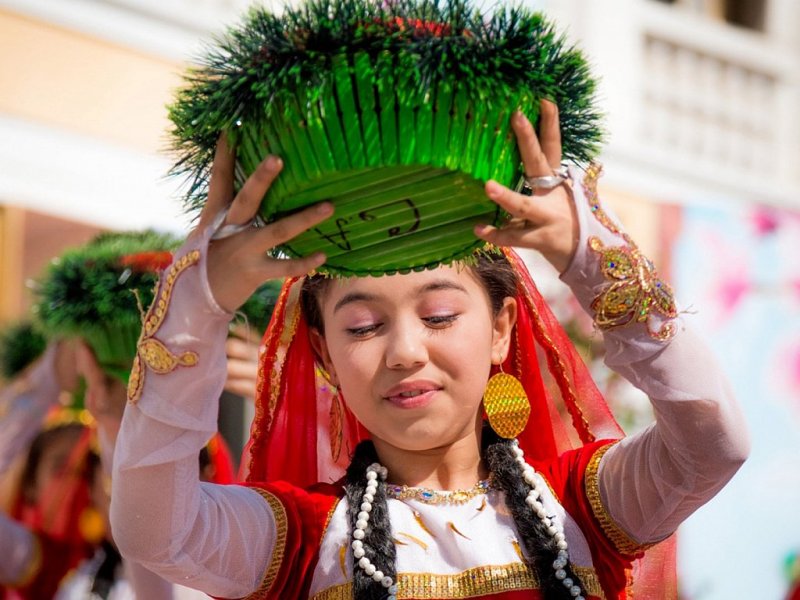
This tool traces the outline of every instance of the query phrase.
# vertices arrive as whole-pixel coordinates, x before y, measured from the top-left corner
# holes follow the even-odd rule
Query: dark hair
[[[66,437],[74,437],[76,442],[86,427],[79,423],[68,423],[52,428],[41,431],[34,439],[29,448],[21,475],[21,488],[25,502],[31,504],[34,500],[37,469],[47,449],[59,440]],[[91,484],[95,469],[100,460],[95,452],[89,451],[82,467],[82,475],[87,484]]]
[[[515,296],[517,287],[517,278],[513,268],[504,255],[498,252],[486,252],[475,255],[476,262],[466,267],[472,270],[484,286],[489,296],[493,311],[496,315],[501,310],[505,298]],[[321,312],[320,298],[331,281],[329,277],[322,275],[316,275],[306,279],[302,286],[300,297],[301,310],[309,327],[324,334],[324,325]]]
[[[500,438],[486,425],[482,435],[483,445],[482,453],[489,466],[495,486],[502,491],[520,537],[524,560],[536,574],[545,599],[572,599],[570,592],[556,577],[552,566],[558,555],[558,548],[542,522],[525,502],[530,488],[524,480],[522,471],[515,458],[511,441]],[[379,571],[397,581],[396,550],[392,535],[385,485],[379,485],[374,498],[364,545],[365,555]],[[506,297],[515,297],[517,289],[517,278],[513,268],[504,255],[497,253],[478,254],[476,263],[469,266],[482,283],[488,294],[494,314],[499,312]],[[346,474],[345,494],[348,504],[348,518],[351,536],[355,527],[367,482],[366,473],[368,466],[379,461],[372,441],[364,441],[358,445]],[[319,300],[330,280],[322,276],[313,276],[304,281],[300,297],[301,307],[309,327],[324,332]],[[355,557],[353,563],[353,600],[384,600],[387,595],[387,590],[358,567]],[[563,568],[576,585],[580,585],[580,579],[568,564]]]
[[[525,501],[531,487],[524,482],[522,470],[515,458],[511,440],[502,439],[486,425],[482,436],[483,446],[483,455],[489,466],[494,486],[503,492],[506,504],[511,513],[520,538],[524,560],[535,572],[544,598],[548,600],[569,600],[573,598],[567,588],[555,576],[553,564],[558,557],[559,550],[553,537],[548,534],[545,526]],[[396,552],[391,529],[385,485],[379,485],[373,501],[369,522],[363,546],[366,556],[377,569],[397,582],[396,563]],[[368,466],[379,461],[372,441],[363,441],[358,445],[346,474],[345,494],[348,502],[348,517],[351,536],[356,526],[357,517],[367,484],[366,473]],[[381,600],[386,598],[386,590],[381,583],[376,582],[361,569],[353,558],[353,600]],[[580,585],[580,579],[568,563],[564,569],[575,585]]]

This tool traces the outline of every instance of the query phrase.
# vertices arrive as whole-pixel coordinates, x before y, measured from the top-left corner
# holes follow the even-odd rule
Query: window
[[[765,26],[766,0],[726,0],[724,17],[727,22],[750,29],[758,31],[763,31]]]
[[[706,15],[715,19],[722,20],[733,25],[757,31],[763,31],[765,27],[766,5],[767,0],[653,0],[660,3],[677,6],[683,6],[695,12]]]

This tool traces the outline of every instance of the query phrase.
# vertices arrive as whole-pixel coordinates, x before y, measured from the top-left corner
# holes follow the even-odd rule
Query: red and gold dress
[[[501,600],[541,599],[537,577],[525,562],[516,529],[499,490],[477,488],[461,492],[457,501],[429,502],[423,496],[389,499],[390,522],[397,552],[398,598],[421,600],[439,600],[492,597]],[[353,564],[347,522],[347,502],[342,500],[342,485],[318,485],[307,491],[285,483],[252,484],[273,510],[278,533],[274,553],[257,592],[247,597],[257,599],[309,598],[313,600],[336,600],[352,598],[351,585]],[[549,493],[542,501],[565,527],[573,569],[580,578],[585,597],[594,600],[624,597],[631,560],[644,549],[615,527],[598,501],[597,464],[611,444],[601,441],[567,453],[553,464],[533,464],[534,468],[545,477]]]
[[[145,324],[116,451],[112,498],[112,526],[122,554],[169,579],[223,598],[248,597],[281,600],[350,600],[352,568],[345,500],[339,482],[356,442],[367,437],[319,374],[297,302],[299,281],[285,284],[262,345],[256,414],[244,463],[248,485],[218,486],[197,481],[197,452],[216,430],[217,400],[225,379],[224,345],[231,314],[220,308],[209,291],[205,260],[207,244],[219,220],[187,242],[163,277]],[[721,372],[702,341],[680,321],[668,290],[632,241],[614,224],[596,197],[597,168],[586,174],[570,170],[581,239],[572,263],[562,277],[605,335],[606,363],[649,395],[657,420],[640,434],[624,437],[586,369],[517,257],[508,255],[519,277],[516,333],[504,370],[522,381],[532,405],[531,418],[518,439],[527,459],[549,484],[542,501],[564,529],[571,561],[589,598],[624,599],[644,581],[650,586],[637,597],[675,599],[676,591],[670,561],[653,579],[636,575],[657,572],[661,561],[648,559],[665,546],[647,547],[669,537],[683,520],[723,487],[749,452],[743,417]],[[492,598],[539,599],[535,574],[526,566],[516,530],[499,492],[491,489],[459,503],[430,504],[408,496],[388,500],[391,531],[397,552],[398,599]]]

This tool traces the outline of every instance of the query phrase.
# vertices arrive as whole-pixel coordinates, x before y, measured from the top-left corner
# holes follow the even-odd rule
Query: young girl
[[[269,156],[233,198],[234,160],[223,140],[218,146],[207,205],[196,229],[161,282],[156,303],[146,317],[115,458],[111,525],[122,553],[166,577],[221,597],[294,598],[626,598],[632,562],[649,546],[667,538],[686,517],[714,495],[738,469],[749,450],[742,417],[716,364],[694,334],[678,321],[671,296],[633,242],[606,215],[596,196],[597,168],[570,171],[570,181],[548,188],[561,159],[558,112],[554,104],[543,103],[540,138],[521,112],[511,118],[533,195],[523,195],[490,180],[485,193],[513,217],[505,227],[477,226],[475,235],[497,246],[538,250],[556,267],[606,335],[607,362],[651,396],[657,421],[642,433],[616,442],[622,436],[579,359],[536,291],[519,259],[512,252],[490,253],[471,263],[383,277],[332,279],[302,276],[324,263],[324,255],[284,261],[264,253],[329,217],[333,208],[325,202],[262,228],[246,228],[262,197],[281,170],[281,159]],[[263,341],[255,420],[248,452],[248,486],[216,486],[198,482],[195,456],[215,429],[218,395],[225,379],[224,342],[231,315],[260,282],[290,276]],[[500,371],[520,378],[532,405],[529,420],[517,393],[497,393],[489,376]],[[652,586],[647,597],[675,597],[667,580]],[[500,436],[484,425],[484,411]]]

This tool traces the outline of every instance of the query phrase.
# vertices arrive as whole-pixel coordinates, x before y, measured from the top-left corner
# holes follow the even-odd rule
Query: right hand
[[[326,260],[325,255],[319,252],[300,259],[274,259],[266,252],[276,246],[289,241],[304,231],[315,226],[333,214],[333,205],[327,201],[305,209],[261,228],[248,229],[225,239],[210,242],[207,259],[208,281],[214,298],[222,309],[232,312],[241,306],[259,285],[270,279],[300,276],[320,267]],[[262,198],[283,167],[280,157],[269,156],[260,164],[234,198],[233,189],[235,160],[223,135],[219,140],[213,164],[207,202],[201,214],[199,222],[192,236],[198,235],[209,227],[219,213],[228,208],[224,226],[248,223],[256,214]]]
[[[229,334],[226,344],[227,366],[227,377],[224,389],[227,391],[253,401],[256,391],[258,371],[259,345],[260,338],[255,331],[245,325],[241,325],[234,328]]]

